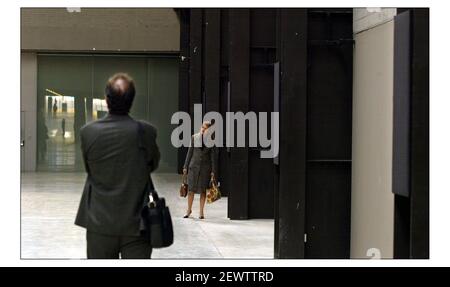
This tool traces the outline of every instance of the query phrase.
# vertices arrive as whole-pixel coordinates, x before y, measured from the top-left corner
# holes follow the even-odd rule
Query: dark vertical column
[[[202,103],[202,35],[203,13],[202,9],[191,9],[190,18],[190,47],[189,51],[190,55],[189,64],[190,64],[189,71],[189,111],[191,115],[193,122],[193,116],[194,104]],[[197,131],[201,127],[192,127],[193,131]]]
[[[204,65],[204,72],[205,112],[211,111],[215,111],[219,112],[220,104],[219,92],[220,70],[220,9],[205,9],[204,12]]]
[[[277,247],[278,254],[275,254],[277,258],[304,258],[304,246],[303,239],[305,227],[305,191],[306,135],[307,63],[307,9],[280,9],[280,15],[280,65],[281,69],[280,92],[280,134],[278,215],[276,219]]]
[[[190,9],[177,9],[178,16],[180,23],[180,49],[179,72],[179,99],[178,97],[179,109],[180,111],[189,112],[189,73],[190,43]],[[181,171],[183,166],[187,151],[187,147],[182,147],[178,149],[178,171]]]
[[[249,62],[250,18],[248,9],[231,9],[229,12],[230,46],[230,80],[231,84],[230,103],[230,110],[234,112],[241,111],[247,113],[249,106]],[[229,219],[248,219],[248,148],[239,148],[235,147],[231,149],[231,168],[230,173],[231,177],[229,181],[230,186],[228,203],[229,205]]]
[[[280,72],[281,50],[281,36],[280,29],[281,9],[276,9],[276,25],[275,29],[276,33],[276,63],[274,67],[274,95],[277,94],[277,99],[274,98],[274,112],[280,112]],[[280,172],[279,167],[279,154],[274,161],[275,165],[274,170],[274,227],[274,258],[280,258],[279,249],[279,176]]]
[[[220,37],[221,39],[220,30],[220,9],[205,9],[204,12],[204,68],[204,105],[205,113],[211,111],[220,112]],[[216,155],[217,171],[217,176],[220,176],[220,163],[218,163],[219,155]],[[224,150],[220,148],[217,148],[218,154]]]
[[[350,257],[351,165],[352,119],[352,87],[353,65],[352,60],[353,50],[352,9],[322,9],[308,9],[308,42],[307,101],[306,180],[306,200],[305,230],[307,241],[305,245],[305,258],[323,258],[344,259]]]
[[[410,220],[411,216],[410,209],[410,198],[400,195],[395,194],[394,205],[394,259],[410,259]]]
[[[394,249],[394,258],[408,258],[425,259],[429,258],[429,9],[407,9],[395,17],[394,90],[394,114],[393,169],[393,190],[395,194]]]
[[[394,220],[394,258],[399,259],[408,259],[410,256],[410,152],[410,126],[411,74],[411,13],[408,11],[404,11],[395,17],[394,34],[394,92],[393,115],[393,148],[392,171],[392,190],[395,195]]]
[[[410,185],[409,154],[410,156],[410,114],[411,82],[410,76],[411,66],[411,49],[410,12],[405,12],[395,16],[394,37],[394,93],[393,116],[393,138],[392,189],[393,193],[402,196],[409,197]]]
[[[250,73],[249,80],[250,86],[249,105],[249,109],[256,114],[259,122],[259,112],[265,112],[269,114],[268,123],[268,133],[271,134],[270,121],[270,114],[274,108],[274,66],[276,50],[276,9],[258,9],[250,9]],[[273,199],[274,169],[273,158],[260,158],[261,147],[250,147],[248,168],[249,172],[249,218],[261,218],[270,219],[274,218],[274,203]]]
[[[412,28],[413,32],[412,47],[412,69],[411,78],[412,82],[411,93],[411,192],[410,198],[411,202],[411,258],[421,259],[425,259],[429,258],[429,10],[428,8],[412,9]]]
[[[220,113],[224,119],[228,110],[229,78],[229,44],[230,46],[229,37],[229,9],[220,9],[220,46]],[[221,187],[222,196],[228,196],[231,186],[229,185],[230,155],[227,148],[224,147],[219,153],[219,168],[218,166],[219,174],[219,179],[222,184]],[[226,141],[226,135],[224,132],[223,140],[224,144]],[[229,211],[229,204],[228,209]]]

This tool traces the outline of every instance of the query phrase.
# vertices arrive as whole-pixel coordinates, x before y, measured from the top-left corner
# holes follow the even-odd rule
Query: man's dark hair
[[[131,108],[134,99],[135,93],[135,87],[133,79],[125,73],[118,73],[110,77],[107,83],[105,90],[106,100],[109,112],[115,114],[128,114]],[[126,84],[125,89],[123,90],[119,89],[115,84],[118,79],[122,79]]]

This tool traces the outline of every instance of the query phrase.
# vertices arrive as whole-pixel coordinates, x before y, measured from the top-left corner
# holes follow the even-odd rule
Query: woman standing
[[[189,191],[188,196],[188,207],[184,218],[188,218],[192,212],[192,206],[195,193],[200,194],[200,213],[199,218],[204,220],[204,207],[206,199],[206,190],[209,186],[211,179],[214,179],[216,167],[215,160],[215,147],[206,147],[204,144],[204,138],[206,138],[206,133],[211,124],[209,121],[204,121],[199,132],[193,135],[191,139],[191,143],[188,151],[183,169],[183,175],[187,174],[188,182],[187,181]]]

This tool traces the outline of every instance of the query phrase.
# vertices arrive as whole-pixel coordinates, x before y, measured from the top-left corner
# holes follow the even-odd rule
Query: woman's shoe
[[[188,213],[183,216],[183,218],[189,218],[189,217],[192,212],[192,211]]]
[[[204,219],[206,217],[203,216],[199,216],[199,219]]]

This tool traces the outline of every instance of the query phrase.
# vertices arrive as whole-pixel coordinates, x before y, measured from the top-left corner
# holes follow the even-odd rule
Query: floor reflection
[[[237,220],[233,221],[226,218],[227,212],[227,198],[225,197],[210,205],[206,205],[205,213],[206,220],[198,220],[198,197],[195,198],[192,218],[182,219],[186,206],[186,199],[178,196],[180,176],[176,174],[154,174],[153,178],[156,186],[161,196],[165,197],[173,218],[175,240],[173,245],[169,248],[155,249],[152,258],[194,259],[215,258],[273,258],[274,234],[274,220]],[[22,212],[21,221],[21,257],[26,259],[37,258],[86,258],[85,230],[73,224],[85,178],[85,173],[55,173],[41,172],[39,173],[22,173],[21,208]]]

